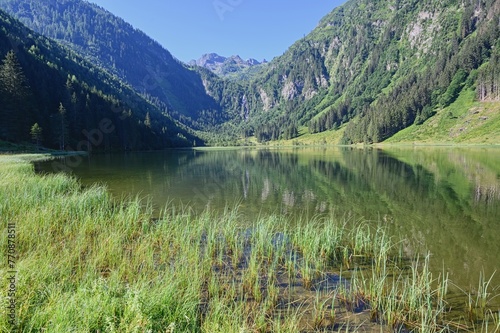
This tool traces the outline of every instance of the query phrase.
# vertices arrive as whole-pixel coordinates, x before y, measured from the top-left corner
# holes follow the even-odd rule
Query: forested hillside
[[[381,142],[410,126],[420,126],[435,114],[451,105],[463,90],[473,101],[498,100],[500,37],[499,25],[500,1],[452,1],[416,0],[379,1],[351,0],[324,17],[313,32],[291,46],[286,53],[270,62],[251,82],[239,82],[240,90],[223,82],[215,85],[205,84],[216,95],[235,94],[239,97],[231,99],[239,105],[225,105],[226,110],[239,111],[240,117],[224,127],[228,133],[243,136],[254,136],[261,142],[299,137],[300,131],[312,133],[329,132],[333,138],[340,136],[330,131],[342,130],[340,143]],[[446,111],[455,123],[461,120],[450,111]],[[452,143],[456,137],[451,133],[449,138],[439,138]],[[489,131],[493,124],[486,121],[484,131]],[[485,115],[478,115],[485,121]]]
[[[316,134],[325,140],[329,137],[341,138],[339,143],[381,142],[410,127],[429,126],[429,119],[436,115],[449,114],[446,128],[452,128],[455,121],[469,110],[447,111],[460,95],[468,97],[467,103],[499,100],[500,0],[386,0],[380,1],[350,0],[326,15],[311,33],[295,43],[282,55],[241,80],[225,79],[202,67],[187,67],[176,60],[163,48],[144,34],[99,7],[80,0],[0,0],[1,6],[39,32],[64,42],[78,52],[94,60],[132,86],[152,103],[188,126],[197,130],[211,144],[232,144],[253,136],[259,141],[300,138],[304,133]],[[484,122],[484,132],[493,126],[488,117]],[[452,132],[447,140],[454,142]],[[437,121],[431,126],[440,126]]]
[[[78,55],[52,41],[33,32],[19,22],[0,10],[0,57],[2,61],[0,65],[0,139],[12,142],[35,141],[42,146],[62,149],[95,150],[159,149],[175,146],[190,146],[194,143],[202,145],[202,142],[184,129],[179,128],[167,114],[153,105],[115,78],[100,70]]]
[[[139,93],[160,108],[167,109],[168,113],[192,127],[199,127],[198,117],[209,118],[206,122],[220,122],[225,120],[220,107],[206,92],[198,74],[181,63],[159,44],[141,31],[96,5],[80,0],[0,0],[1,7],[32,29],[43,35],[64,43],[76,51],[129,84]]]
[[[307,126],[310,132],[315,133],[345,127],[343,143],[370,142],[380,142],[412,124],[421,124],[438,110],[451,104],[463,89],[476,89],[480,99],[495,98],[499,70],[497,58],[499,50],[498,39],[499,35],[498,18],[500,2],[491,0],[481,1],[418,1],[412,0],[390,1],[377,1],[351,0],[325,17],[313,32],[293,45],[286,53],[269,64],[267,72],[253,83],[254,98],[260,106],[254,107],[250,117],[263,119],[261,110],[272,112],[274,121],[267,121],[265,126],[260,126],[263,122],[258,120],[253,126],[256,135],[262,139],[286,137],[295,126]]]
[[[377,142],[382,141],[413,124],[420,125],[439,110],[448,106],[456,100],[461,91],[469,89],[478,90],[483,85],[495,85],[492,80],[488,84],[486,78],[496,74],[498,67],[497,55],[500,50],[498,40],[500,33],[498,24],[499,2],[495,1],[473,2],[466,1],[438,9],[422,6],[409,26],[403,31],[402,36],[406,36],[406,46],[398,48],[401,60],[396,64],[399,68],[391,77],[390,82],[373,101],[364,105],[358,117],[347,126],[344,138],[345,143],[360,142]],[[366,78],[371,78],[372,73]]]

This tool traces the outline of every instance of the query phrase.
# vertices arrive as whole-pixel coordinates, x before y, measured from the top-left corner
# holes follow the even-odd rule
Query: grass
[[[476,91],[469,88],[462,91],[456,101],[447,107],[437,110],[435,115],[420,125],[412,125],[400,131],[386,140],[378,144],[383,146],[392,145],[494,145],[500,144],[500,101],[482,102],[476,101]],[[342,140],[346,125],[342,125],[338,130],[329,130],[318,133],[310,133],[307,126],[299,126],[299,135],[295,138],[287,140],[282,139],[259,144],[255,137],[248,138],[244,141],[240,140],[239,145],[262,146],[314,146],[339,145]]]
[[[345,128],[344,126],[337,130],[330,130],[318,133],[310,133],[307,127],[304,126],[299,128],[299,137],[289,140],[281,140],[268,143],[271,145],[285,145],[283,146],[292,145],[338,145],[342,139]]]
[[[412,125],[400,131],[388,139],[381,143],[381,145],[403,144],[430,145],[498,145],[500,141],[500,102],[476,102],[476,92],[471,89],[464,89],[455,102],[445,108],[438,110],[436,114],[421,125]],[[309,133],[308,128],[304,126],[299,128],[299,137],[289,140],[279,140],[270,142],[265,145],[280,146],[323,145],[339,145],[344,133],[345,125],[337,130],[330,130],[319,133]],[[253,144],[259,145],[254,139]]]
[[[456,101],[446,108],[438,110],[436,114],[421,125],[413,125],[399,132],[384,142],[384,144],[404,143],[425,144],[498,144],[500,141],[500,102],[479,102],[475,101],[475,90],[466,89],[462,91]]]
[[[115,202],[103,187],[82,188],[78,181],[65,175],[36,175],[29,161],[47,157],[34,155],[0,157],[0,220],[2,227],[1,248],[7,249],[7,223],[15,224],[16,315],[17,327],[10,325],[6,306],[0,308],[0,332],[263,332],[392,331],[404,328],[417,332],[453,331],[456,327],[475,328],[487,332],[499,327],[498,313],[488,307],[488,301],[495,296],[486,279],[481,280],[473,307],[480,318],[449,319],[446,298],[448,280],[446,276],[436,278],[428,271],[430,256],[412,259],[403,257],[401,244],[388,237],[383,228],[372,228],[367,222],[323,217],[291,223],[282,216],[262,216],[250,221],[239,215],[237,209],[228,209],[218,216],[209,211],[195,216],[188,207],[166,207],[159,218],[154,219],[150,203],[138,198]],[[9,270],[5,250],[1,254],[1,275],[6,276]],[[8,299],[8,287],[3,285],[0,296],[5,305]]]
[[[0,140],[0,152],[4,152],[2,153],[9,152],[22,152],[33,151],[33,152],[37,150],[36,146],[28,143],[22,144],[16,144]]]
[[[36,153],[53,153],[51,154],[58,153],[63,153],[59,151],[42,147],[42,146],[38,147],[34,144],[27,142],[17,143],[13,143],[1,140],[0,141],[0,154],[5,153],[11,153],[9,154],[15,153],[19,154]]]

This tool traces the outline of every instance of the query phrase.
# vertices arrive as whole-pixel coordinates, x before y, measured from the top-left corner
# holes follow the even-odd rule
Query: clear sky
[[[245,59],[254,58],[260,61],[264,59],[269,60],[280,55],[296,41],[306,35],[316,27],[322,17],[346,0],[152,0],[88,0],[108,10],[144,32],[164,46],[177,58],[186,62],[192,59],[197,59],[205,53],[217,53],[224,56],[239,55]]]

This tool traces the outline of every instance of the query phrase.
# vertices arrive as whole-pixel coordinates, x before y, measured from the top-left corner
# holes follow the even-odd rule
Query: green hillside
[[[111,75],[97,68],[74,52],[30,30],[19,22],[0,10],[0,101],[0,140],[11,142],[26,142],[35,141],[41,146],[60,149],[83,150],[122,150],[155,149],[177,146],[190,146],[194,143],[203,144],[200,140],[176,124],[173,119]]]
[[[310,34],[290,47],[286,53],[269,64],[267,72],[253,82],[254,92],[258,93],[262,106],[254,108],[255,128],[261,128],[262,110],[266,111],[267,125],[270,112],[274,115],[276,128],[270,129],[282,137],[291,123],[301,126],[308,126],[308,133],[317,133],[334,130],[347,124],[341,143],[381,142],[413,124],[419,125],[454,102],[463,89],[474,92],[468,95],[471,102],[478,99],[493,103],[498,100],[498,92],[494,91],[498,81],[498,15],[500,6],[498,1],[469,2],[443,1],[377,1],[351,0],[323,18],[318,27]],[[460,135],[449,140],[454,142],[477,141],[475,137],[479,132],[475,131],[466,136]],[[452,118],[458,127],[458,118]]]
[[[84,56],[92,58],[165,112],[198,132],[211,145],[252,142],[337,143],[347,144],[393,142],[495,143],[497,104],[500,99],[499,84],[500,31],[499,26],[500,0],[467,1],[445,0],[385,0],[381,1],[351,0],[326,15],[312,32],[292,45],[284,54],[242,79],[222,78],[204,68],[186,66],[175,60],[171,54],[140,31],[133,30],[127,23],[101,8],[79,0],[0,0],[0,5],[37,31],[65,43]],[[156,83],[148,87],[142,85],[146,76]],[[151,77],[151,68],[156,74]]]
[[[115,16],[97,5],[82,0],[0,0],[0,7],[40,34],[61,42],[128,84],[158,107],[167,110],[169,114],[194,127],[203,126],[196,121],[201,117],[218,122],[224,120],[221,109],[215,100],[207,94],[199,75],[176,59],[158,43],[120,18]]]
[[[388,143],[437,143],[448,144],[452,143],[469,144],[500,144],[500,102],[482,102],[476,101],[476,96],[475,91],[469,89],[463,91],[459,96],[454,103],[447,107],[439,110],[435,115],[420,125],[413,125],[399,132],[384,142]]]

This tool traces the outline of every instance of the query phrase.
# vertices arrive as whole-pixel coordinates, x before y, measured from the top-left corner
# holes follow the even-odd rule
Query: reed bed
[[[18,157],[0,156],[0,220],[3,229],[0,248],[6,249],[7,223],[16,224],[16,284],[16,327],[9,322],[6,307],[0,308],[0,332],[349,332],[358,331],[389,332],[437,332],[474,331],[493,332],[500,330],[499,313],[488,306],[496,292],[483,277],[476,296],[471,292],[463,316],[451,318],[446,298],[449,282],[446,275],[434,277],[429,270],[430,257],[405,258],[399,242],[388,237],[383,228],[373,227],[372,223],[344,218],[323,217],[291,223],[281,216],[262,216],[252,220],[239,215],[236,207],[218,215],[209,211],[196,215],[187,207],[166,206],[160,218],[154,218],[149,201],[136,198],[114,201],[103,186],[82,188],[78,181],[65,175],[36,175],[31,164]],[[0,257],[2,277],[9,271],[4,250]],[[2,305],[8,300],[6,285],[1,288]]]

